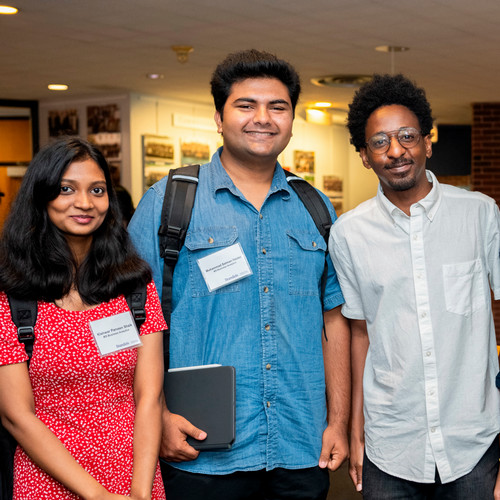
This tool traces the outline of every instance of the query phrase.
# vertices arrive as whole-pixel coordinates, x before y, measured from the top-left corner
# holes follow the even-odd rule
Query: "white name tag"
[[[207,286],[210,292],[240,280],[252,274],[251,270],[245,255],[239,242],[235,244],[204,257],[197,260],[198,265],[201,271]]]
[[[90,322],[89,325],[101,356],[105,356],[119,351],[136,347],[142,345],[135,322],[130,311],[127,311],[122,313]]]

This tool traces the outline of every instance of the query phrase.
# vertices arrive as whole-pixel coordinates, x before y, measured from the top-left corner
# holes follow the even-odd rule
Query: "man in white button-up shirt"
[[[357,92],[350,107],[348,123],[352,143],[359,152],[365,167],[373,170],[380,180],[377,196],[340,217],[333,227],[330,238],[330,250],[345,299],[342,313],[352,321],[353,401],[350,474],[358,490],[363,489],[364,500],[423,499],[483,500],[500,499],[500,484],[498,480],[500,415],[500,393],[495,386],[495,377],[499,368],[491,306],[491,289],[496,299],[500,298],[500,250],[499,211],[495,201],[485,195],[439,184],[434,175],[424,168],[431,153],[432,114],[425,92],[403,76],[377,76]]]

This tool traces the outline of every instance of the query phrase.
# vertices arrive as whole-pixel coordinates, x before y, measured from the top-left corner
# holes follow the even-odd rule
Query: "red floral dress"
[[[29,371],[37,415],[63,443],[77,461],[101,484],[111,492],[124,495],[130,495],[133,461],[133,436],[135,407],[133,393],[134,372],[137,359],[137,349],[126,350],[104,357],[100,356],[89,327],[89,322],[129,310],[125,298],[121,296],[86,311],[66,311],[51,303],[39,302],[35,331],[36,339]],[[14,500],[75,499],[79,498],[35,465],[19,445],[15,454],[14,472]],[[24,362],[27,358],[24,348],[17,340],[16,328],[12,322],[6,294],[0,292],[0,365]],[[146,319],[139,334],[146,335],[166,328],[154,284],[150,283],[147,288]],[[165,499],[159,467],[157,466],[152,499]]]

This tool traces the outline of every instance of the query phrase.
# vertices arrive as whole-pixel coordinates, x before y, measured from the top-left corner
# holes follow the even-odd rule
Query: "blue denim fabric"
[[[218,363],[236,367],[236,440],[231,451],[204,452],[194,461],[172,465],[188,471],[209,474],[226,474],[241,470],[272,469],[278,467],[293,469],[317,466],[321,447],[321,437],[326,425],[325,385],[321,342],[323,313],[343,303],[343,298],[329,255],[327,285],[322,305],[320,298],[320,282],[324,268],[326,245],[301,201],[287,182],[281,167],[277,166],[269,193],[259,213],[235,187],[220,162],[220,150],[213,157],[211,162],[200,167],[199,184],[188,233],[174,273],[170,350],[170,366],[176,367]],[[162,179],[144,195],[129,226],[131,237],[139,252],[151,265],[157,289],[161,291],[163,262],[160,258],[157,238],[166,179]],[[197,264],[198,259],[237,242],[240,243],[252,270],[253,275],[210,293]],[[337,217],[325,196],[333,218]]]

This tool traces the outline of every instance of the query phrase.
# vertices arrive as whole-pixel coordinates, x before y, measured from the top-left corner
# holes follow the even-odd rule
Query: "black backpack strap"
[[[170,171],[166,187],[161,216],[161,224],[158,232],[160,248],[160,257],[164,259],[164,263],[161,304],[164,317],[169,329],[171,312],[173,275],[175,266],[185,239],[190,221],[198,184],[199,165],[190,165]],[[164,357],[165,369],[168,369],[169,361],[169,331],[164,331]]]
[[[130,293],[126,295],[126,300],[129,308],[131,312],[136,325],[138,331],[140,331],[140,328],[145,321],[146,317],[145,307],[147,296],[147,289],[146,285],[141,285]]]
[[[297,194],[310,214],[318,230],[325,240],[328,247],[329,232],[332,225],[331,217],[328,208],[320,195],[315,188],[302,178],[288,171],[284,170],[287,181]]]
[[[17,328],[18,341],[24,344],[28,358],[28,365],[31,359],[35,337],[34,327],[37,319],[37,301],[23,300],[8,295],[9,306],[10,306],[12,320]]]

